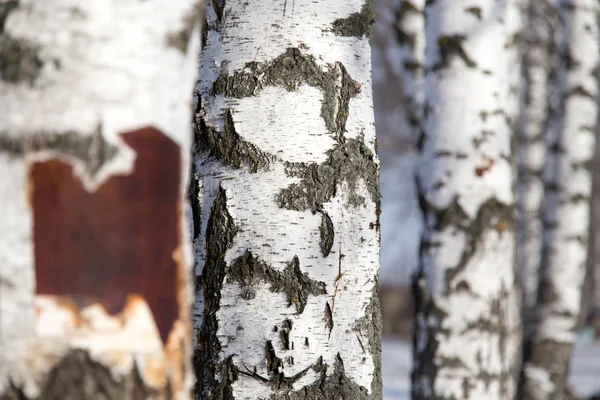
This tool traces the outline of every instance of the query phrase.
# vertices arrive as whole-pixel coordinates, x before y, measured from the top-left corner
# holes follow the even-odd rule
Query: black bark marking
[[[338,141],[342,140],[348,115],[350,98],[355,97],[360,91],[360,84],[349,76],[344,66],[340,63],[328,66],[327,70],[322,70],[311,55],[305,55],[297,48],[288,48],[286,52],[273,60],[264,63],[248,62],[242,70],[233,72],[233,75],[221,74],[213,84],[213,93],[235,98],[244,98],[254,96],[266,86],[274,86],[281,87],[289,91],[295,91],[300,85],[305,84],[320,89],[324,94],[324,99],[321,110],[321,115],[325,121],[327,129]]]
[[[332,30],[335,35],[349,37],[347,36],[360,37],[365,36],[370,39],[372,34],[372,26],[375,20],[375,14],[372,0],[366,0],[361,8],[361,12],[356,12],[345,18],[336,19],[332,24]]]
[[[290,333],[292,329],[293,325],[293,321],[289,319],[285,319],[279,332],[280,337],[283,349],[284,350],[289,350],[293,349],[293,343],[290,343]]]
[[[322,216],[320,228],[320,247],[323,257],[327,257],[329,255],[334,242],[334,227],[330,217],[326,212],[322,212]]]
[[[224,120],[224,128],[222,132],[217,131],[216,129],[206,124],[203,118],[198,118],[196,125],[196,132],[195,136],[197,151],[206,153],[209,156],[221,161],[225,164],[236,169],[247,167],[252,172],[256,172],[261,169],[267,167],[275,158],[271,155],[261,150],[256,146],[246,141],[236,132],[231,112],[231,110],[226,110]]]
[[[100,124],[92,135],[83,135],[77,132],[72,131],[60,132],[44,132],[34,133],[30,135],[17,135],[0,132],[0,153],[5,153],[11,156],[18,157],[23,157],[25,154],[43,151],[51,151],[73,157],[83,162],[89,174],[94,175],[102,166],[113,158],[118,152],[118,148],[105,141]]]
[[[42,386],[40,395],[34,399],[53,400],[109,399],[153,400],[170,399],[172,395],[168,384],[163,390],[150,389],[143,381],[135,363],[133,365],[133,370],[128,374],[116,380],[109,368],[93,360],[86,351],[77,349],[70,352],[51,370],[46,381]],[[35,400],[26,395],[22,389],[12,384],[5,393],[0,394],[0,400]]]
[[[174,32],[167,33],[166,40],[167,45],[178,49],[181,53],[186,54],[191,36],[197,26],[205,20],[205,6],[203,0],[196,0],[191,10],[183,16],[180,29]]]
[[[473,15],[479,20],[483,19],[482,18],[482,12],[481,8],[476,6],[471,6],[473,7],[469,7],[465,8],[465,12],[469,13]]]
[[[198,337],[198,346],[195,351],[194,358],[194,364],[197,380],[196,386],[194,391],[198,399],[210,399],[214,398],[232,400],[234,399],[231,385],[237,378],[238,371],[230,357],[220,363],[221,344],[217,335],[218,327],[217,313],[220,309],[221,292],[226,274],[227,266],[223,256],[231,246],[235,235],[237,231],[232,218],[227,209],[226,191],[219,187],[207,224],[206,241],[206,258],[203,273],[199,280],[204,298],[204,310],[201,328]],[[221,375],[221,381],[216,380],[217,375]]]
[[[378,205],[380,200],[379,189],[379,178],[378,165],[373,154],[365,145],[363,139],[358,139],[347,139],[344,143],[336,145],[331,149],[327,151],[327,159],[323,164],[287,163],[286,171],[289,176],[302,178],[301,182],[291,185],[287,188],[281,190],[277,197],[278,204],[282,208],[300,211],[309,210],[313,212],[318,212],[322,209],[322,205],[335,196],[338,185],[345,181],[348,185],[350,190],[349,204],[355,206],[363,205],[365,199],[355,192],[360,179],[364,182],[373,202]]]
[[[396,30],[396,34],[398,42],[401,46],[408,46],[411,50],[415,50],[416,40],[415,35],[407,32],[402,29],[404,19],[408,17],[409,14],[417,14],[422,12],[412,2],[408,1],[402,1],[396,12],[396,22],[395,26]],[[405,68],[409,70],[414,68]]]
[[[309,295],[317,296],[326,294],[326,286],[324,282],[319,282],[309,278],[308,274],[301,271],[298,258],[295,255],[292,261],[283,271],[279,271],[269,266],[264,262],[253,256],[250,251],[246,251],[243,256],[239,257],[233,261],[227,275],[227,283],[236,282],[244,288],[251,288],[259,282],[263,281],[270,284],[270,291],[278,293],[284,293],[287,295],[288,307],[294,305],[298,314],[302,313],[307,303]]]
[[[434,71],[449,67],[452,58],[457,57],[463,61],[468,68],[476,68],[477,64],[466,52],[463,47],[463,43],[467,38],[463,35],[443,35],[438,38],[438,45],[440,61],[431,68]]]
[[[5,24],[11,12],[19,8],[20,2],[16,0],[10,0],[0,4],[0,79],[11,84],[17,84],[23,82],[33,84],[39,75],[44,63],[39,55],[40,47],[27,40],[15,38],[5,31]]]
[[[189,178],[190,182],[189,183],[187,195],[191,210],[191,217],[192,239],[197,240],[201,232],[201,207],[199,198],[200,190],[200,179],[196,164],[194,157],[191,157],[191,162]],[[191,153],[194,154],[195,150]]]
[[[226,5],[226,0],[212,0],[211,2],[214,9],[220,22],[224,21],[223,20],[225,7]]]
[[[371,386],[371,395],[366,388],[357,384],[350,378],[346,376],[343,362],[341,356],[338,354],[333,366],[333,371],[328,377],[327,373],[329,366],[323,363],[321,358],[309,368],[316,372],[321,376],[313,383],[305,387],[298,391],[294,391],[290,384],[280,388],[277,394],[271,396],[270,400],[329,400],[348,399],[357,400],[365,400],[382,399],[382,394],[380,388],[373,382]]]

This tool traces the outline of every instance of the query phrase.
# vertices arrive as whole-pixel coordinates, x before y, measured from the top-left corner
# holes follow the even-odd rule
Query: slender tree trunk
[[[360,0],[325,0],[321,2],[284,0],[269,1],[215,0],[208,8],[207,44],[202,51],[196,138],[196,198],[202,199],[195,211],[195,243],[198,259],[199,287],[196,323],[201,321],[195,358],[199,399],[381,399],[380,316],[377,289],[379,254],[379,185],[371,91],[370,32],[373,16],[372,2]]]
[[[412,137],[416,139],[420,133],[423,103],[423,85],[424,81],[423,70],[425,51],[425,23],[424,14],[425,0],[401,0],[397,13],[396,27],[400,56],[400,67],[404,100],[408,125],[412,130]]]
[[[554,106],[551,102],[553,79],[555,78],[557,53],[555,46],[554,33],[558,23],[555,11],[549,0],[528,0],[526,11],[527,21],[524,36],[526,50],[523,55],[523,85],[522,108],[517,145],[518,178],[517,197],[518,220],[517,227],[518,237],[517,262],[523,293],[523,319],[525,335],[529,336],[532,332],[533,314],[536,299],[542,244],[542,204],[544,189],[542,173],[545,161],[545,150],[544,133],[548,126],[549,108]]]
[[[537,323],[534,335],[527,347],[523,378],[523,392],[520,398],[550,400],[563,398],[577,326],[586,260],[591,189],[590,163],[593,155],[597,117],[597,71],[599,58],[598,27],[598,15],[599,5],[597,1],[572,1],[562,0],[557,3],[561,18],[562,30],[560,50],[561,59],[558,77],[561,104],[547,142],[548,164],[545,173],[544,242],[537,308]]]
[[[190,128],[192,92],[200,41],[198,2],[162,0],[143,2],[130,0],[95,2],[80,0],[54,1],[9,0],[0,2],[0,209],[0,354],[0,399],[188,399],[192,384],[190,303],[191,299],[191,254],[184,200],[191,142]]]
[[[419,141],[420,158],[417,175],[420,200],[425,222],[418,270],[414,282],[416,310],[412,399],[513,399],[520,357],[520,293],[515,288],[515,233],[512,141],[518,97],[516,93],[519,20],[519,4],[515,1],[485,1],[437,0],[426,5],[426,49],[423,131]]]

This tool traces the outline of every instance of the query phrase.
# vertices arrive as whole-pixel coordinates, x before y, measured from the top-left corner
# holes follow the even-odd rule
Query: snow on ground
[[[410,343],[400,340],[384,339],[382,351],[384,394],[383,400],[410,400],[410,393],[411,348]],[[575,351],[571,370],[570,383],[575,393],[584,398],[600,390],[600,343],[577,344]]]

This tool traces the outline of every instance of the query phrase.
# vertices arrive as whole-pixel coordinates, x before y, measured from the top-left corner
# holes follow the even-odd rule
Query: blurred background
[[[413,168],[417,155],[407,126],[402,94],[402,81],[400,73],[400,52],[396,27],[397,11],[401,0],[374,0],[376,17],[372,44],[373,84],[376,126],[381,164],[381,192],[382,196],[380,298],[383,317],[384,344],[383,348],[384,400],[410,399],[409,385],[411,362],[411,343],[413,306],[410,285],[411,275],[416,268],[422,223],[413,176]],[[600,275],[600,232],[595,233],[600,227],[600,174],[595,172],[592,205],[592,214],[587,275],[584,291],[583,308],[578,342],[574,355],[570,381],[573,391],[578,395],[589,399],[600,398],[600,380],[600,282],[596,283]],[[599,146],[597,144],[593,164],[593,171],[600,170]]]

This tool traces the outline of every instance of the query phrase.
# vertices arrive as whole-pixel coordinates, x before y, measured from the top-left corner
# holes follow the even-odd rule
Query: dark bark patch
[[[357,384],[350,378],[346,376],[343,362],[341,356],[338,354],[332,367],[323,363],[321,358],[310,368],[321,375],[315,382],[296,391],[290,385],[280,387],[279,392],[271,396],[269,400],[336,400],[341,399],[364,400],[373,400],[382,398],[382,391],[379,383],[373,383],[371,389],[371,395],[366,388]],[[333,371],[328,377],[327,372],[329,368],[333,368]]]
[[[327,257],[329,255],[334,242],[334,227],[331,219],[326,212],[322,212],[322,215],[320,229],[320,247],[323,257]]]
[[[232,218],[227,209],[227,199],[225,190],[219,186],[207,223],[206,240],[206,258],[203,273],[199,280],[204,298],[204,311],[198,339],[198,346],[195,350],[194,364],[197,380],[195,392],[198,399],[234,399],[231,385],[237,378],[238,370],[233,364],[231,357],[220,362],[221,344],[217,335],[218,327],[217,313],[220,308],[221,293],[227,269],[227,264],[224,259],[225,253],[231,246],[237,230]],[[217,381],[217,376],[222,377]]]
[[[360,10],[362,11],[353,13],[346,18],[336,19],[332,24],[332,30],[335,35],[349,37],[347,36],[360,37],[365,36],[370,39],[372,34],[372,26],[375,20],[375,14],[372,0],[366,0]]]
[[[476,68],[477,64],[467,53],[464,49],[463,46],[466,36],[462,35],[443,35],[438,38],[439,59],[440,58],[438,63],[431,68],[434,71],[449,67],[452,59],[456,57],[462,60],[467,67],[472,68]]]
[[[293,184],[287,188],[281,190],[277,197],[278,204],[282,208],[300,211],[309,210],[317,213],[322,209],[322,205],[335,196],[339,185],[345,182],[349,185],[350,193],[349,203],[353,206],[359,206],[363,204],[365,199],[355,192],[359,181],[363,179],[372,200],[379,205],[379,178],[378,165],[375,160],[375,156],[365,145],[363,139],[347,139],[344,143],[336,145],[331,149],[327,151],[327,160],[322,164],[286,163],[286,171],[289,176],[301,178],[301,182]]]
[[[311,55],[305,55],[297,48],[288,48],[285,53],[270,61],[262,63],[254,62],[248,62],[242,70],[236,71],[232,75],[222,74],[217,78],[213,85],[213,93],[235,98],[243,98],[255,96],[266,86],[272,86],[281,87],[289,91],[295,91],[300,85],[305,84],[320,89],[324,94],[324,100],[322,104],[321,113],[329,132],[339,140],[343,137],[349,110],[349,100],[360,92],[360,84],[349,76],[344,66],[340,62],[330,66],[324,71]]]
[[[274,160],[273,156],[261,150],[256,146],[246,141],[236,132],[231,111],[227,110],[225,113],[223,132],[219,132],[214,128],[207,125],[202,117],[199,118],[196,124],[196,135],[195,135],[197,150],[206,154],[236,169],[247,167],[253,173],[268,166]]]
[[[370,301],[365,310],[365,315],[357,320],[353,327],[361,348],[367,347],[373,359],[375,369],[375,374],[372,385],[372,389],[376,392],[378,387],[382,384],[381,369],[381,337],[383,329],[383,323],[380,304],[379,289],[378,283],[373,288],[371,295]]]
[[[91,359],[87,352],[78,349],[70,352],[51,370],[45,383],[41,389],[41,395],[35,399],[42,400],[118,399],[143,400],[155,400],[170,399],[172,395],[168,387],[162,390],[158,390],[146,387],[134,362],[132,373],[115,379],[110,369]],[[12,388],[0,396],[1,400],[30,400],[22,390],[13,386]]]
[[[416,37],[414,34],[406,32],[403,28],[405,18],[408,18],[409,14],[416,14],[423,13],[410,1],[402,1],[396,12],[396,22],[395,26],[396,30],[396,35],[398,42],[401,46],[406,46],[413,50],[415,49],[416,41]],[[411,71],[416,71],[421,69],[422,65],[415,61],[411,60],[409,61],[405,61],[404,69]]]
[[[164,344],[178,315],[178,265],[172,256],[180,245],[180,210],[179,187],[181,179],[179,146],[155,128],[148,127],[121,134],[122,139],[137,153],[132,174],[112,176],[93,192],[88,192],[74,174],[70,165],[54,159],[33,164],[29,170],[33,191],[33,230],[37,294],[66,296],[83,301],[90,299],[100,301],[109,313],[113,314],[121,310],[129,294],[140,294],[149,305]]]
[[[526,361],[526,365],[537,367],[547,372],[553,387],[544,399],[553,400],[562,400],[567,386],[566,379],[569,375],[563,371],[569,371],[570,367],[573,344],[557,342],[547,339],[536,341],[530,341],[526,344],[524,354]],[[540,398],[539,385],[547,386],[547,383],[536,381],[535,377],[525,375],[525,369],[523,369],[517,395],[519,399],[528,400],[536,400]],[[556,368],[553,366],[560,366],[563,368]]]
[[[32,85],[36,80],[39,75],[44,64],[39,54],[40,47],[27,40],[14,38],[5,33],[0,33],[0,79],[11,84],[16,84],[24,82]]]
[[[472,14],[476,18],[479,20],[483,19],[482,18],[482,12],[481,7],[473,6],[471,7],[469,7],[465,8],[465,12]]]
[[[166,37],[166,42],[168,46],[178,49],[181,53],[186,54],[187,52],[188,44],[192,34],[197,26],[205,20],[205,8],[204,1],[196,1],[191,11],[185,14],[181,22],[181,28],[177,31],[168,33]]]
[[[212,0],[211,2],[219,21],[223,21],[224,12],[226,4],[226,0]]]
[[[326,294],[326,286],[324,282],[319,282],[309,278],[308,273],[302,273],[298,258],[295,256],[292,261],[283,271],[279,271],[269,266],[264,262],[253,256],[252,252],[246,251],[244,255],[233,261],[227,275],[227,282],[238,282],[243,288],[248,287],[252,287],[260,282],[266,282],[270,284],[270,291],[278,293],[285,293],[287,297],[288,307],[294,305],[298,314],[302,313],[307,303],[309,295],[317,296]]]
[[[84,135],[73,131],[59,132],[39,132],[26,136],[24,135],[16,136],[0,132],[0,152],[5,153],[17,157],[22,157],[28,153],[44,151],[50,151],[73,157],[83,162],[89,174],[94,175],[103,165],[109,161],[119,152],[117,147],[107,142],[102,134],[101,126],[99,125],[92,136]]]
[[[279,331],[280,338],[283,350],[292,350],[293,348],[293,343],[290,342],[290,333],[292,329],[293,325],[293,321],[290,319],[285,319],[282,324],[282,326],[280,330]]]
[[[14,84],[25,82],[33,84],[39,73],[43,65],[43,63],[39,56],[39,47],[28,41],[14,38],[9,34],[5,32],[5,25],[10,13],[19,8],[20,2],[16,0],[10,0],[5,2],[0,3],[0,78],[5,81]]]

